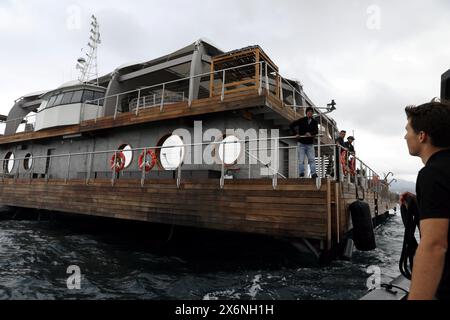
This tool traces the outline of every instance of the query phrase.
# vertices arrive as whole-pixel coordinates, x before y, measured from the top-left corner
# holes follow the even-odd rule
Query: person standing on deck
[[[347,138],[347,142],[344,143],[344,148],[348,149],[349,154],[355,155],[355,150],[353,145],[353,141],[355,141],[355,138],[352,136],[350,136]]]
[[[336,145],[343,147],[345,147],[345,142],[344,140],[346,135],[346,131],[345,130],[341,130],[338,137],[335,140]]]
[[[341,148],[338,148],[336,148],[336,153],[335,157],[336,161],[335,168],[336,172],[335,176],[338,181],[339,181],[340,177],[340,157],[341,153],[345,151],[343,148],[345,148],[345,142],[344,140],[346,135],[346,131],[345,130],[341,130],[338,137],[335,140],[336,145]]]
[[[420,157],[425,166],[419,172],[416,184],[417,201],[419,208],[420,241],[414,259],[411,284],[408,299],[412,300],[435,299],[450,300],[450,254],[448,247],[450,232],[449,228],[450,210],[450,105],[439,102],[431,102],[415,107],[406,107],[405,111],[408,119],[405,137],[410,155]],[[400,204],[404,203],[407,197],[414,196],[410,193],[403,193],[400,198]]]
[[[318,123],[313,117],[314,111],[312,107],[308,107],[306,110],[306,117],[301,118],[291,123],[290,126],[291,131],[295,134],[298,142],[299,170],[300,178],[304,177],[305,173],[304,161],[306,156],[310,167],[311,177],[313,178],[317,178],[315,162],[314,138],[318,133]]]

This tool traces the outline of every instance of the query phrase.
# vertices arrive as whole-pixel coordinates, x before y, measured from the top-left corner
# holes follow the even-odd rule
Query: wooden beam
[[[331,183],[330,179],[327,178],[326,188],[327,192],[327,197],[326,201],[327,205],[327,248],[329,251],[332,247],[332,225],[331,206]]]
[[[211,74],[210,75],[210,98],[212,98],[214,94],[214,75],[215,77],[214,71],[215,67],[214,65],[214,61],[215,60],[211,61],[210,70]]]

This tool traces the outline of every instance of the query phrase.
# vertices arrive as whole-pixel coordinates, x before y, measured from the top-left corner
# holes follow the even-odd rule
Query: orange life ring
[[[110,161],[110,166],[111,170],[115,170],[117,174],[118,173],[123,170],[125,166],[126,158],[123,152],[116,152],[112,157]]]
[[[347,175],[348,174],[347,157],[347,151],[343,150],[340,154],[340,161],[343,173],[343,175]]]
[[[144,151],[141,153],[138,160],[139,168],[142,170],[145,162],[145,171],[148,172],[152,170],[156,164],[157,160],[157,157],[155,152],[151,150],[147,150],[146,152]],[[152,159],[151,160],[147,160],[147,156],[148,156]]]

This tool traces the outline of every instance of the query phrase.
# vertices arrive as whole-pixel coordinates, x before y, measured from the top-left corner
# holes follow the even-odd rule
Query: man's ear
[[[419,134],[419,139],[420,143],[425,143],[429,142],[429,136],[426,132],[422,131],[420,131]]]

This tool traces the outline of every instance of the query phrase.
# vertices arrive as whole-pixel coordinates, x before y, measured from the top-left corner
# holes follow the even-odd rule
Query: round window
[[[33,158],[32,154],[28,153],[27,155],[26,153],[23,164],[25,170],[27,170],[27,171],[31,169],[33,164]]]
[[[125,144],[121,146],[120,146],[118,150],[121,150],[125,157],[125,167],[123,168],[128,168],[130,165],[133,159],[133,154],[132,147],[129,145]]]
[[[242,146],[239,140],[236,136],[228,136],[223,139],[222,143],[219,144],[219,157],[221,161],[228,165],[234,164],[239,158],[240,155],[242,150]]]
[[[159,154],[159,159],[162,166],[165,170],[174,170],[178,168],[182,164],[185,154],[185,150],[183,141],[180,136],[176,135],[172,135],[165,139],[161,146],[161,150]]]
[[[8,174],[12,172],[15,164],[14,158],[15,158],[13,153],[12,152],[8,152],[5,157],[3,163],[3,168],[4,172]]]

